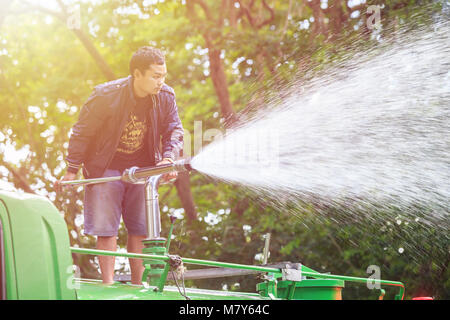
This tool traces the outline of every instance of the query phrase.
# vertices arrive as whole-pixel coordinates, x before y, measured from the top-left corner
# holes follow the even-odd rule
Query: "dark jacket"
[[[81,110],[78,120],[72,129],[72,133],[70,137],[67,158],[69,172],[76,172],[83,164],[83,174],[85,178],[100,178],[109,165],[116,151],[121,134],[128,119],[130,110],[136,103],[134,96],[131,76],[128,77],[112,81],[96,86],[93,92]],[[150,106],[149,111],[151,127],[147,130],[150,154],[154,154],[156,163],[165,158],[170,158],[174,160],[178,157],[183,146],[183,129],[178,114],[174,90],[170,87],[164,84],[159,94],[154,95],[156,107]]]

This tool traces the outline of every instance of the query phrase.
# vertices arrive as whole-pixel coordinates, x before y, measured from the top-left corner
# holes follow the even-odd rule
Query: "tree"
[[[128,72],[129,55],[141,45],[153,45],[165,49],[169,71],[168,84],[175,88],[181,119],[186,130],[193,133],[194,121],[202,120],[203,128],[225,128],[237,122],[220,120],[234,118],[244,121],[242,115],[270,104],[271,97],[283,98],[285,88],[293,81],[304,81],[343,56],[349,49],[362,49],[378,42],[366,27],[366,8],[375,2],[349,8],[349,2],[328,1],[326,8],[317,1],[254,0],[226,1],[167,0],[153,4],[145,1],[105,1],[101,2],[55,1],[24,6],[22,1],[9,2],[2,0],[0,44],[0,104],[3,115],[0,119],[0,148],[3,152],[7,146],[24,151],[25,156],[15,161],[4,160],[0,165],[0,175],[20,189],[44,195],[50,198],[65,216],[72,245],[87,247],[94,245],[92,239],[82,234],[82,190],[72,190],[65,198],[55,194],[51,185],[64,171],[64,155],[69,131],[81,107],[95,85]],[[189,225],[183,220],[177,222],[171,251],[183,256],[251,263],[258,263],[254,256],[264,247],[259,235],[272,232],[271,261],[289,260],[298,261],[318,270],[342,274],[365,276],[365,269],[372,258],[383,267],[383,278],[404,280],[407,284],[407,295],[426,287],[426,282],[432,283],[432,289],[444,298],[448,287],[448,269],[442,265],[449,259],[441,250],[449,241],[441,233],[430,233],[414,221],[394,227],[387,225],[397,213],[381,211],[380,216],[386,215],[386,225],[373,225],[363,219],[334,222],[345,213],[335,208],[328,208],[329,218],[317,221],[315,207],[298,214],[300,219],[253,195],[245,188],[212,180],[199,174],[192,174],[190,190],[195,201],[195,213]],[[389,36],[389,24],[400,24],[414,16],[414,21],[420,18],[414,5],[403,1],[385,1],[382,13],[383,29],[380,36]],[[167,212],[179,216],[186,206],[171,186],[162,186],[160,190],[162,214],[163,234],[168,230]],[[403,239],[413,239],[433,238],[436,247],[419,248],[424,258],[410,264],[413,256],[407,249],[401,255],[398,251]],[[65,20],[57,15],[71,15],[73,5],[80,5],[82,31],[69,30]],[[96,277],[92,257],[79,255],[77,263],[82,266],[82,276]],[[255,279],[239,279],[240,289],[254,290]],[[221,288],[221,280],[203,283],[208,287]],[[232,287],[234,279],[222,281]],[[185,208],[183,216],[191,216]],[[359,297],[354,291],[350,297]]]

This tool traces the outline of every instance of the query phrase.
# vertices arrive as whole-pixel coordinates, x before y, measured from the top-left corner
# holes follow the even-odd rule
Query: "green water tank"
[[[342,300],[342,290],[344,287],[344,280],[324,279],[306,279],[298,282],[288,281],[278,281],[276,285],[277,298],[291,300]],[[257,284],[257,291],[263,296],[267,296],[267,282]]]
[[[0,279],[0,298],[13,300],[17,299],[32,300],[76,299],[75,290],[72,286],[74,277],[72,257],[70,251],[70,242],[66,223],[60,212],[46,197],[30,194],[4,191],[0,190]]]

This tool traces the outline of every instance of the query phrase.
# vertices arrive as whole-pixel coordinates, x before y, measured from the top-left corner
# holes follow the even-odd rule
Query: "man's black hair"
[[[143,46],[136,51],[133,55],[130,61],[129,71],[132,76],[134,76],[134,70],[137,69],[143,74],[149,68],[151,64],[157,64],[161,65],[165,63],[165,57],[161,50],[153,47],[147,46]]]

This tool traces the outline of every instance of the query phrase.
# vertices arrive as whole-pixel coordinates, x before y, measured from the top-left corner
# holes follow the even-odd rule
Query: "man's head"
[[[135,92],[140,96],[144,96],[150,94],[158,94],[164,82],[167,72],[164,54],[158,49],[149,46],[145,46],[138,49],[133,55],[130,61],[130,73],[134,80],[133,80]]]

